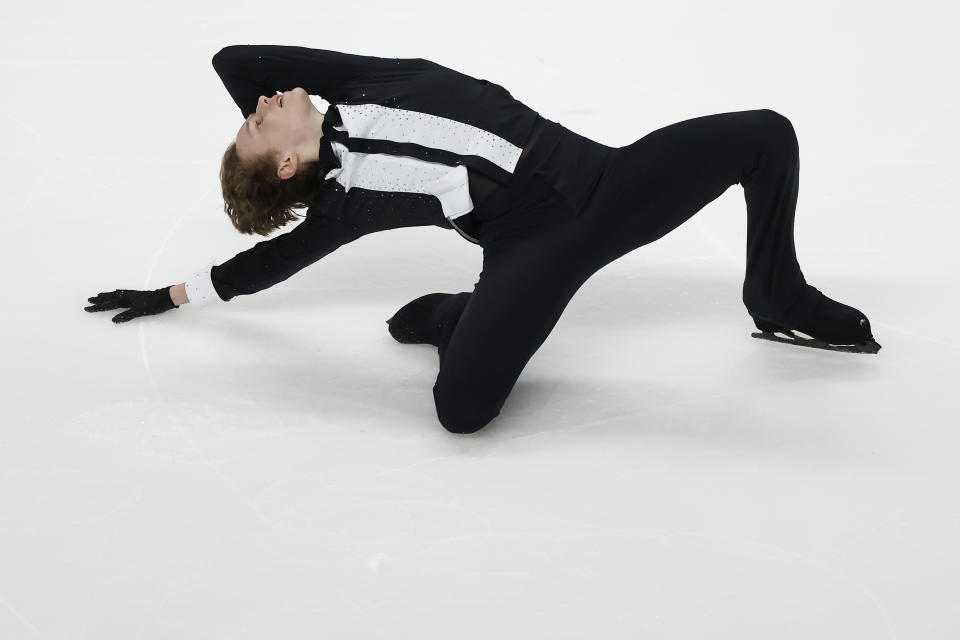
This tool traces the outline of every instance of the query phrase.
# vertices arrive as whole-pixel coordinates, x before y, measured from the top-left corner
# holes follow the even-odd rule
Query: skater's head
[[[319,148],[324,114],[316,109],[305,90],[299,86],[278,96],[260,96],[255,112],[248,116],[223,155],[220,176],[226,212],[234,225],[241,233],[266,235],[297,217],[293,212],[293,208],[309,206],[323,181],[323,176],[333,167],[320,160]]]

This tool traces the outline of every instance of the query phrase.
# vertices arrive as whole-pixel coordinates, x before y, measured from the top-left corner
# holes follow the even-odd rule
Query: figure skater
[[[284,45],[231,45],[218,52],[211,61],[245,120],[223,156],[220,176],[226,212],[237,231],[265,236],[295,219],[294,208],[308,208],[302,220],[290,230],[260,242],[219,265],[207,264],[180,284],[149,291],[119,289],[89,298],[88,312],[127,308],[112,319],[117,323],[190,304],[221,303],[268,288],[358,237],[387,229],[432,225],[450,229],[482,248],[483,266],[472,291],[428,293],[407,303],[386,321],[391,336],[401,342],[437,345],[440,369],[432,390],[439,422],[452,433],[475,433],[496,417],[528,361],[547,338],[574,294],[592,274],[624,254],[661,238],[736,184],[743,186],[747,215],[747,255],[742,300],[762,338],[825,349],[875,353],[880,349],[863,312],[831,299],[805,281],[796,257],[793,234],[799,171],[798,141],[790,119],[770,108],[705,115],[664,126],[621,148],[600,144],[540,115],[494,82],[469,76],[423,58],[387,58]],[[317,94],[330,104],[325,112],[317,111],[308,96]]]

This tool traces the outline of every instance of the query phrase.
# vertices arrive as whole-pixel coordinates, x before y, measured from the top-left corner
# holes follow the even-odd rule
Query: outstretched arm
[[[308,212],[306,217],[290,231],[260,242],[218,266],[210,264],[194,273],[184,284],[184,292],[189,302],[195,304],[228,301],[237,295],[249,295],[265,289],[285,280],[302,269],[329,254],[339,247],[358,238],[359,234],[334,218]],[[171,287],[171,298],[178,293]]]
[[[190,302],[186,294],[185,287],[185,283],[169,286],[169,291],[170,297],[174,305],[179,306]]]
[[[422,61],[418,59],[388,58],[351,54],[299,46],[275,45],[248,45],[228,45],[213,56],[212,64],[245,119],[254,112],[260,95],[272,96],[277,90],[286,91],[300,86],[309,94],[318,95],[329,102],[335,101],[337,90],[344,84],[375,71],[401,71]]]
[[[87,299],[91,304],[84,309],[90,313],[122,308],[127,310],[112,317],[113,323],[123,323],[138,317],[159,314],[188,302],[195,304],[229,300],[236,295],[253,293],[274,285],[330,253],[340,246],[363,235],[333,218],[313,214],[308,210],[307,217],[292,230],[259,243],[218,266],[211,264],[194,274],[185,283],[149,290],[118,289],[110,292],[101,292]]]

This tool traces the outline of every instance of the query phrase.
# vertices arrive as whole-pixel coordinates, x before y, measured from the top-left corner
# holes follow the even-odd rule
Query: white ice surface
[[[949,3],[565,3],[491,3],[486,16],[450,3],[58,3],[5,5],[0,31],[3,247],[3,421],[0,430],[0,639],[519,638],[944,639],[960,637],[960,424],[957,399],[958,211],[956,16]],[[221,154],[242,120],[209,62],[214,52],[235,43],[296,44],[361,53],[429,58],[501,84],[539,112],[603,143],[620,146],[671,122],[715,112],[769,107],[791,117],[800,139],[802,171],[796,230],[799,259],[809,283],[868,314],[882,349],[878,355],[832,353],[758,341],[740,299],[746,217],[739,184],[673,233],[607,266],[586,283],[523,374],[498,419],[474,436],[450,435],[438,423],[430,392],[438,366],[434,347],[394,343],[383,321],[405,302],[426,292],[470,290],[481,267],[481,251],[450,230],[404,229],[364,237],[272,289],[215,307],[182,309],[120,325],[81,309],[97,291],[172,285],[210,260],[223,261],[260,239],[236,234],[223,213],[218,174]]]

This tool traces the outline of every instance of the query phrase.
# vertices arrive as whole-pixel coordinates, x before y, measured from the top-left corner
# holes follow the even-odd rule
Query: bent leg
[[[793,236],[799,177],[799,149],[795,132],[788,118],[768,109],[707,115],[675,123],[650,133],[635,142],[615,150],[593,198],[581,217],[585,224],[606,239],[600,261],[607,262],[669,233],[738,182],[743,187],[747,213],[747,258],[742,300],[752,314],[776,320],[803,315],[816,300],[798,265]]]
[[[440,368],[433,390],[438,419],[448,431],[456,433],[475,433],[497,416],[525,366],[553,329],[570,300],[592,272],[578,255],[576,226],[559,225],[553,229],[511,238],[485,247],[483,269],[472,294],[450,333],[440,337]]]

